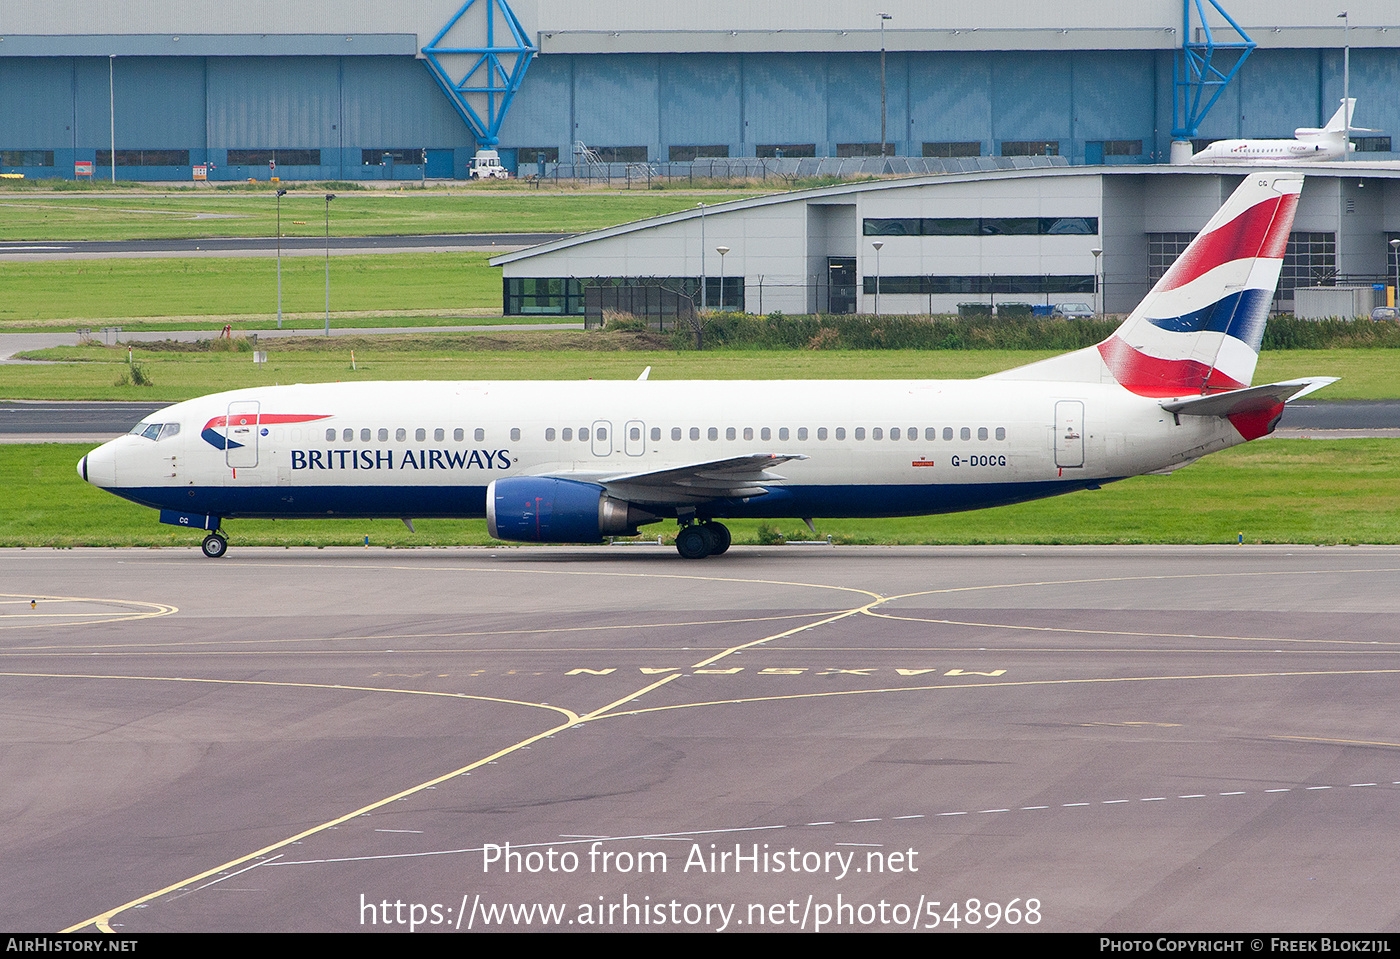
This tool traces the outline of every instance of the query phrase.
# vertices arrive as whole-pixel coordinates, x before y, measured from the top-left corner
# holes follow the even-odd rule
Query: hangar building
[[[477,146],[495,144],[507,165],[570,162],[582,143],[604,161],[659,163],[709,157],[875,156],[1004,158],[1053,155],[1075,164],[1152,164],[1167,156],[1174,129],[1187,138],[1274,137],[1326,121],[1343,95],[1345,60],[1358,124],[1381,131],[1356,138],[1364,154],[1393,159],[1391,135],[1400,128],[1400,11],[1392,0],[1349,0],[1346,20],[1308,0],[1219,0],[1255,46],[1228,85],[1191,88],[1173,80],[1190,44],[1197,56],[1214,44],[1210,70],[1232,71],[1237,34],[1209,4],[1185,0],[992,0],[976,5],[934,4],[921,0],[715,0],[695,7],[642,0],[247,0],[200,5],[164,0],[127,4],[47,0],[6,0],[0,42],[0,173],[189,180],[198,166],[209,179],[281,178],[340,179],[462,177]]]

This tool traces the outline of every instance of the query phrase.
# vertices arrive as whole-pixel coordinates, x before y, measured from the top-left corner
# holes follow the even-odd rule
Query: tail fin
[[[1251,175],[1240,185],[1115,333],[1097,346],[996,375],[1003,378],[1084,381],[1112,380],[1142,396],[1171,397],[1211,393],[1250,385],[1303,179],[1302,173],[1265,173]]]
[[[1347,127],[1347,119],[1354,110],[1356,98],[1348,98],[1342,101],[1339,108],[1323,128],[1299,128],[1295,130],[1295,136],[1301,139],[1310,138],[1316,138],[1326,134],[1342,134]]]

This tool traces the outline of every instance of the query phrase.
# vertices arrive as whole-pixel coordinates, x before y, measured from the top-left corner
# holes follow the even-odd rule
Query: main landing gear
[[[685,525],[676,536],[676,548],[681,557],[688,559],[699,559],[713,555],[720,555],[727,551],[731,543],[731,532],[722,524],[710,521]]]
[[[225,555],[228,547],[227,538],[216,530],[207,535],[202,543],[202,550],[205,556],[212,559],[216,559]]]

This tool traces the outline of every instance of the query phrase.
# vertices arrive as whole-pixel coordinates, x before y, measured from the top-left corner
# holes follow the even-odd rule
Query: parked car
[[[1374,308],[1370,314],[1371,321],[1400,321],[1400,308],[1383,306]]]
[[[1088,304],[1082,302],[1061,303],[1053,307],[1051,315],[1071,319],[1088,319],[1093,318],[1095,314],[1093,310]]]

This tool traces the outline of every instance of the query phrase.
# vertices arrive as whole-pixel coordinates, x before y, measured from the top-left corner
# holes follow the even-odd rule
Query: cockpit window
[[[130,435],[138,435],[156,441],[166,439],[178,435],[180,428],[179,423],[154,423],[142,422],[135,425],[130,431]]]

